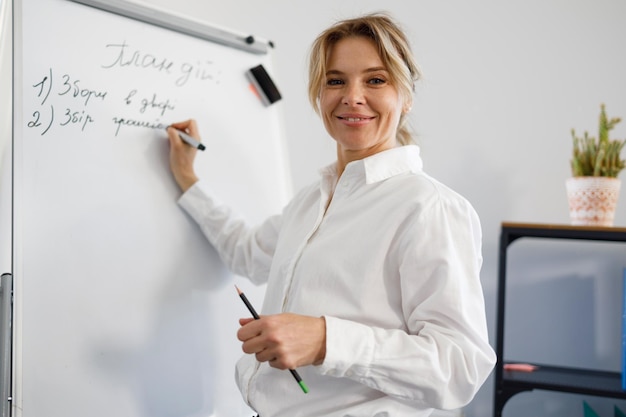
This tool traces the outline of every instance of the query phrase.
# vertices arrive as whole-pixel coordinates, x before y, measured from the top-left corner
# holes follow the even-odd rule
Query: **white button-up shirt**
[[[300,191],[279,215],[270,218],[257,227],[249,227],[197,183],[181,197],[180,203],[195,220],[234,273],[250,277],[255,283],[268,283],[261,315],[288,312],[326,318],[326,356],[322,365],[297,368],[310,390],[304,395],[290,373],[256,361],[254,355],[244,355],[237,365],[238,384],[244,398],[262,417],[331,416],[344,417],[371,416],[428,416],[433,408],[459,408],[470,401],[494,367],[495,355],[488,341],[483,295],[479,277],[481,265],[481,228],[477,214],[467,200],[423,172],[418,146],[411,145],[395,148],[349,164],[339,179],[334,164],[321,171],[321,181]]]

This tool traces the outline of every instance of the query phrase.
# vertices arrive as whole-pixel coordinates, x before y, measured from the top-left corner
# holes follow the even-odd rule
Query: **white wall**
[[[626,2],[618,0],[531,0],[508,2],[493,0],[453,0],[443,1],[425,0],[349,1],[321,0],[307,3],[290,0],[232,0],[220,2],[195,0],[151,0],[150,4],[272,40],[276,43],[274,78],[284,98],[277,105],[282,107],[295,189],[316,179],[318,168],[334,159],[334,146],[306,100],[306,55],[312,39],[334,20],[365,12],[387,9],[403,24],[409,35],[425,75],[417,90],[412,121],[422,147],[426,170],[473,201],[483,221],[485,262],[482,275],[493,342],[494,336],[498,233],[501,221],[569,223],[563,180],[569,177],[570,129],[596,131],[600,103],[606,103],[609,116],[626,116]],[[467,416],[481,417],[490,415],[493,388],[490,380],[466,411]],[[615,225],[626,226],[626,193],[624,189],[619,203]],[[626,137],[626,120],[614,132],[615,137]],[[543,415],[559,415],[558,405],[551,410],[542,409]],[[593,300],[595,307],[615,301],[601,298]],[[612,259],[625,267],[622,252]],[[513,407],[508,415],[514,416],[517,410]]]

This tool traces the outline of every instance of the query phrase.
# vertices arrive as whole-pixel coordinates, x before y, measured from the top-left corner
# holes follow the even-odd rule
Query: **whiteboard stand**
[[[0,285],[0,350],[1,354],[0,359],[0,417],[9,417],[11,405],[11,354],[12,334],[11,330],[12,312],[12,274],[5,273],[1,276]]]

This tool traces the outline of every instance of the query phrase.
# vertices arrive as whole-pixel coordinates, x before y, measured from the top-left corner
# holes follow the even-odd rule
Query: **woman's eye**
[[[328,86],[332,86],[339,85],[343,84],[342,80],[338,79],[328,79],[326,83]]]
[[[373,78],[369,80],[370,85],[371,84],[382,84],[386,83],[386,80],[381,78]]]

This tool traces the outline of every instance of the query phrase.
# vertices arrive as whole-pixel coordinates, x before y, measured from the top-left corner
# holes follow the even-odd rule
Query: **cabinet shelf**
[[[621,376],[620,372],[614,372],[542,365],[538,365],[537,369],[533,372],[511,371],[503,371],[502,381],[508,389],[516,393],[536,389],[583,394],[598,396],[621,398],[626,399],[626,392],[621,387]]]
[[[498,359],[495,370],[494,417],[501,417],[504,406],[511,397],[521,392],[537,389],[597,396],[626,399],[626,391],[622,390],[621,373],[596,370],[553,366],[539,363],[537,368],[534,372],[504,371],[504,336],[507,254],[509,245],[516,240],[522,238],[568,239],[626,243],[626,228],[610,227],[590,227],[562,225],[511,223],[504,222],[501,229],[499,252],[497,308],[496,339],[496,352]]]

